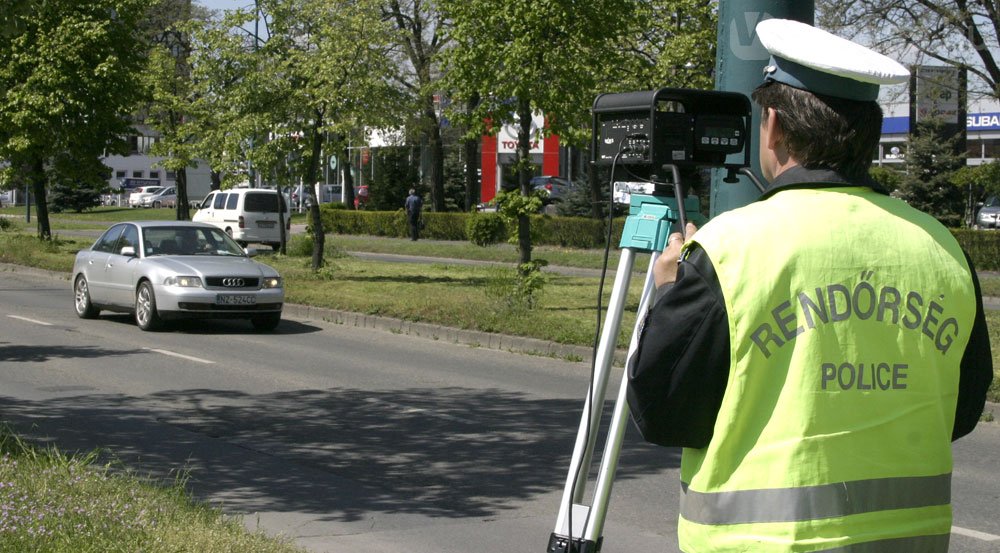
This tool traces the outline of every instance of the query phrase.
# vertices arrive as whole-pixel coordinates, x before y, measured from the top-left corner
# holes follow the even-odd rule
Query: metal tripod
[[[620,451],[630,413],[626,399],[627,376],[623,376],[609,427],[599,471],[594,483],[593,498],[590,505],[583,503],[598,436],[603,407],[636,253],[650,253],[651,257],[641,295],[637,318],[628,349],[629,359],[637,348],[642,316],[648,309],[654,291],[653,268],[674,224],[679,223],[681,229],[685,228],[687,220],[686,211],[693,217],[699,217],[697,198],[685,198],[681,209],[683,195],[676,168],[674,168],[674,197],[659,195],[631,195],[630,214],[626,221],[620,245],[622,250],[595,359],[595,373],[587,395],[554,532],[550,536],[547,553],[596,553],[601,549],[603,528]]]

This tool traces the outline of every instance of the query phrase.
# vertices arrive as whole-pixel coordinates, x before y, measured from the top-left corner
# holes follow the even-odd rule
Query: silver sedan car
[[[207,224],[177,221],[139,221],[114,224],[89,248],[78,252],[72,272],[76,314],[82,318],[96,318],[101,310],[134,313],[137,325],[143,330],[157,330],[165,320],[183,318],[248,318],[256,330],[272,330],[279,324],[284,300],[283,280],[275,269],[250,258],[254,250],[244,250],[222,230]]]

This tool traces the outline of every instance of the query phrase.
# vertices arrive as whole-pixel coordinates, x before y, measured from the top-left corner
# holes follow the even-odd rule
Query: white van
[[[280,248],[279,202],[285,210],[284,216],[286,239],[289,232],[291,215],[286,197],[280,200],[277,191],[269,189],[236,188],[236,189],[212,191],[204,200],[193,216],[192,221],[209,223],[223,230],[244,247],[249,243],[261,243],[269,245],[276,250]]]

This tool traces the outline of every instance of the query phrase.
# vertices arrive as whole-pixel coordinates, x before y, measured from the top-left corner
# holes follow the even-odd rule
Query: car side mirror
[[[134,246],[123,246],[120,252],[120,255],[130,257],[136,257],[136,250]]]
[[[248,247],[244,248],[244,253],[249,257],[255,257],[258,253],[257,249],[252,247]]]

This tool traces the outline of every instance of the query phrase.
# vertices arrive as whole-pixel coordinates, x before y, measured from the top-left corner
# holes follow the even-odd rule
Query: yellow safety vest
[[[679,529],[680,548],[687,552],[947,552],[951,522],[950,481],[952,466],[950,443],[958,391],[959,369],[977,307],[968,263],[954,237],[934,219],[894,199],[860,187],[781,190],[768,199],[716,217],[693,238],[707,252],[717,272],[728,313],[731,350],[730,374],[710,445],[703,449],[684,449],[682,464],[682,501]]]

